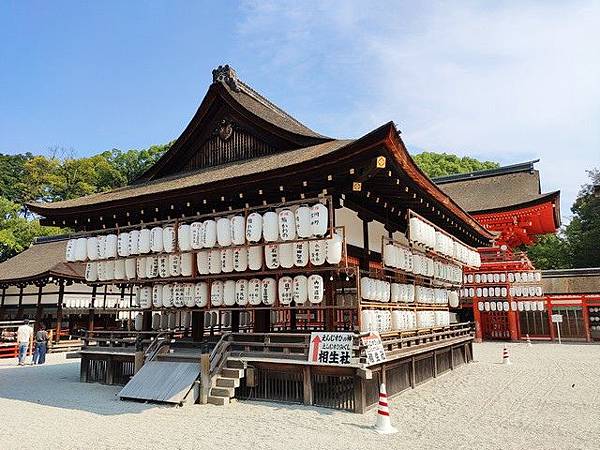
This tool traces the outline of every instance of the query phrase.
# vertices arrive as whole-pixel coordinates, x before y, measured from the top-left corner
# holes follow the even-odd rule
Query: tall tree
[[[460,157],[456,155],[445,153],[423,152],[412,157],[417,164],[428,176],[432,178],[456,174],[496,168],[500,166],[497,162],[487,161],[480,161],[474,158],[468,157]]]
[[[173,142],[162,145],[154,145],[146,149],[139,150],[133,149],[126,151],[122,151],[118,149],[114,149],[110,151],[106,151],[100,154],[126,178],[126,183],[129,184],[155,163],[171,146]]]

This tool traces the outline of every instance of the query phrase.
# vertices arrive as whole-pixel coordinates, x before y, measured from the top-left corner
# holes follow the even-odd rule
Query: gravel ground
[[[25,448],[67,449],[84,448],[139,448],[284,449],[316,448],[339,449],[426,449],[430,448],[463,449],[600,449],[600,345],[576,345],[536,344],[529,348],[522,344],[509,345],[513,366],[501,365],[502,344],[486,343],[475,345],[475,362],[391,399],[391,419],[399,434],[381,436],[371,430],[376,414],[375,410],[360,415],[324,409],[256,402],[238,402],[225,407],[195,405],[179,408],[119,401],[115,395],[120,388],[78,382],[79,361],[65,359],[63,355],[50,355],[46,366],[16,367],[13,359],[0,361],[0,449]]]

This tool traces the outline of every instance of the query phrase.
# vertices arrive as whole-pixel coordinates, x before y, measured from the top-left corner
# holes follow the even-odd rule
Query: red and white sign
[[[350,365],[352,357],[353,333],[337,332],[311,332],[308,361],[312,363],[332,365]]]

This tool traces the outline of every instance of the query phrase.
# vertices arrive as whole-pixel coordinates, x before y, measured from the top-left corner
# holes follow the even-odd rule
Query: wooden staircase
[[[230,403],[235,396],[235,388],[240,387],[240,380],[244,377],[245,373],[244,365],[241,361],[231,360],[227,360],[224,367],[220,370],[219,374],[213,377],[208,397],[208,403],[222,406]]]

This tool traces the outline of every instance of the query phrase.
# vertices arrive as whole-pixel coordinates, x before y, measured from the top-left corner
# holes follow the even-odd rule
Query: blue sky
[[[564,217],[586,175],[585,170],[600,165],[600,26],[600,2],[570,1],[457,2],[343,1],[292,2],[117,1],[4,1],[0,3],[0,153],[48,153],[51,147],[62,147],[82,156],[113,148],[141,148],[175,139],[189,121],[211,81],[211,69],[224,62],[233,65],[242,79],[312,128],[333,137],[356,137],[387,121],[395,120],[409,149],[453,152],[508,164],[541,157],[543,190],[562,189]]]

